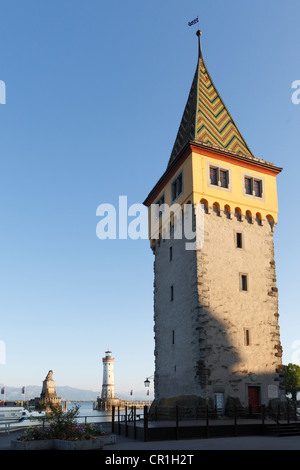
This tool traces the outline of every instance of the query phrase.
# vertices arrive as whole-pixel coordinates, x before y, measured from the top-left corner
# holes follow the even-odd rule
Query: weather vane
[[[195,19],[189,22],[188,23],[189,26],[193,26],[195,24],[199,22],[198,15]]]
[[[201,45],[200,37],[202,33],[198,28],[196,34],[198,37],[198,52],[199,58],[202,58],[202,54]],[[188,23],[189,26],[192,26],[198,23],[199,23],[199,18],[198,15],[195,19],[189,22]]]

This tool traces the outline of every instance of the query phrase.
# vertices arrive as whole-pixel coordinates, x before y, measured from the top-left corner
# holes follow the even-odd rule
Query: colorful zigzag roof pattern
[[[251,152],[229,113],[216,88],[208,72],[201,53],[200,42],[199,45],[199,57],[196,70],[187,102],[180,125],[168,165],[169,166],[175,161],[180,153],[188,142],[202,143],[209,146],[216,147],[245,156],[253,157]]]

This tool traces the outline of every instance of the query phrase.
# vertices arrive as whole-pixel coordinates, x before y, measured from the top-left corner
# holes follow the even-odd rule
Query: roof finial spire
[[[197,30],[196,34],[198,37],[198,58],[200,59],[202,58],[202,54],[201,43],[200,38],[202,34],[202,31],[201,30]]]

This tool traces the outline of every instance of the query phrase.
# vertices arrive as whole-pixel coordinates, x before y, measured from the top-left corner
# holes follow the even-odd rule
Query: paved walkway
[[[192,451],[203,450],[300,450],[300,436],[275,437],[267,436],[232,437],[201,439],[166,441],[143,442],[117,435],[117,444],[104,447],[104,451],[113,451],[134,450],[138,451],[143,450],[163,451],[174,450]],[[0,450],[11,450],[11,440],[17,438],[23,431],[14,431],[9,434],[0,433]]]

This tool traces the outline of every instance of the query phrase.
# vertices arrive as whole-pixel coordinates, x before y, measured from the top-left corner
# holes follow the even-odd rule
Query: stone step
[[[300,425],[296,423],[285,423],[287,424],[281,423],[283,424],[275,425],[268,425],[266,428],[267,432],[273,435],[281,436],[285,436],[300,435]]]

